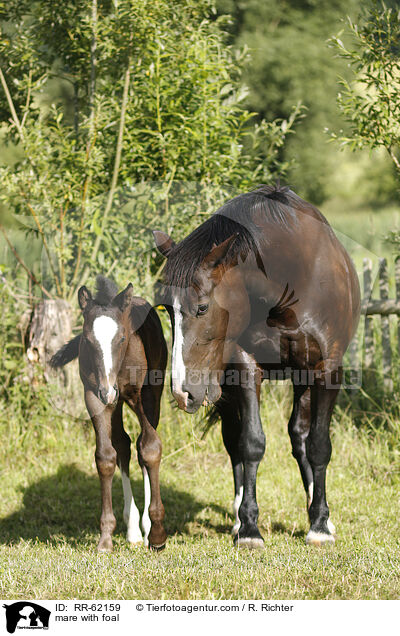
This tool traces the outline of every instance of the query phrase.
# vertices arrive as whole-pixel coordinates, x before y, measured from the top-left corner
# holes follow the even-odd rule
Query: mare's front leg
[[[264,542],[257,525],[259,511],[256,496],[256,482],[258,466],[265,452],[265,437],[262,427],[259,410],[259,403],[261,376],[259,368],[249,355],[244,352],[241,355],[243,364],[242,369],[246,371],[245,376],[237,390],[237,396],[241,426],[238,447],[243,466],[243,496],[239,510],[240,527],[234,541],[239,547],[258,548],[263,548]]]
[[[239,510],[243,495],[243,467],[241,455],[239,449],[239,442],[241,429],[241,425],[236,395],[236,387],[228,387],[224,386],[221,399],[215,406],[221,418],[222,435],[225,447],[230,457],[232,466],[234,481],[234,496],[233,505],[234,525],[232,529],[232,533],[235,538],[240,528]]]
[[[112,550],[112,535],[116,526],[116,521],[112,507],[112,481],[116,465],[117,454],[112,444],[111,437],[111,422],[114,406],[106,406],[97,398],[91,390],[85,392],[85,402],[94,427],[96,438],[96,446],[95,457],[97,469],[100,481],[102,506],[100,522],[100,528],[101,534],[97,549],[102,552],[108,552]]]

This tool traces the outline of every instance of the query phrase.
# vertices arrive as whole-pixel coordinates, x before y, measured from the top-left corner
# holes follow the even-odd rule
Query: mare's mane
[[[236,233],[236,238],[231,245],[225,257],[225,262],[230,262],[240,255],[244,257],[250,252],[257,254],[260,250],[262,243],[268,241],[267,237],[263,236],[257,223],[257,217],[263,216],[269,224],[281,227],[284,231],[289,231],[297,225],[297,218],[296,211],[303,211],[318,217],[325,224],[326,220],[316,208],[303,200],[287,187],[262,185],[247,193],[243,193],[228,201],[209,218],[173,248],[166,263],[164,283],[169,286],[184,288],[191,286],[197,269],[214,245],[217,245]]]

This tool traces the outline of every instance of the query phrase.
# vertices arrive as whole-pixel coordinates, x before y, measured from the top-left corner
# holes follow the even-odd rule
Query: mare
[[[263,548],[263,540],[258,527],[258,507],[256,495],[257,470],[265,450],[265,438],[260,419],[260,386],[263,379],[291,379],[293,386],[293,407],[288,426],[293,455],[297,461],[306,493],[310,528],[306,538],[308,545],[334,542],[334,526],[330,520],[326,496],[326,469],[331,457],[330,420],[343,375],[342,358],[357,327],[360,311],[360,293],[358,279],[353,263],[322,214],[286,187],[262,185],[230,200],[178,244],[164,232],[154,231],[156,247],[167,259],[160,299],[169,311],[173,329],[172,374],[172,390],[179,407],[189,413],[194,413],[204,402],[213,403],[221,419],[223,440],[232,462],[235,489],[234,508],[235,517],[234,540],[240,547]]]
[[[100,522],[101,535],[98,545],[98,551],[112,551],[112,535],[117,524],[112,507],[112,481],[117,462],[121,471],[124,500],[124,519],[127,524],[127,540],[132,544],[143,543],[154,549],[164,548],[166,541],[166,533],[163,526],[164,510],[160,495],[159,472],[162,448],[160,439],[156,431],[160,414],[160,402],[163,389],[167,354],[167,350],[160,322],[156,312],[144,299],[134,296],[131,283],[120,294],[114,283],[105,277],[97,276],[97,291],[95,299],[86,287],[81,287],[78,292],[78,301],[83,314],[83,332],[61,348],[53,357],[51,363],[54,368],[61,367],[78,356],[80,375],[84,388],[85,403],[94,427],[96,438],[95,459],[100,480],[102,507]],[[137,440],[138,460],[143,473],[145,501],[141,523],[144,534],[144,539],[139,526],[139,512],[133,497],[129,475],[129,466],[131,454],[131,441],[123,426],[122,409],[124,402],[136,413],[142,430]]]

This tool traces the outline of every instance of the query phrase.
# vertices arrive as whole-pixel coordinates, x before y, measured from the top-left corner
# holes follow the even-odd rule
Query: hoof
[[[159,552],[165,549],[166,545],[166,541],[165,543],[158,545],[149,544],[149,550],[156,552]]]
[[[306,537],[306,544],[309,545],[320,546],[330,544],[335,544],[335,539],[333,535],[328,533],[318,532],[310,530]]]
[[[133,545],[142,545],[143,543],[143,538],[141,532],[136,530],[132,532],[128,531],[126,536],[128,543],[132,544]]]
[[[262,538],[239,537],[236,542],[237,547],[242,549],[259,550],[264,550],[264,542]]]
[[[240,522],[234,525],[231,531],[232,536],[235,537],[238,533],[240,529]]]
[[[97,547],[97,551],[100,553],[109,553],[113,551],[112,541],[111,537],[107,537],[103,539],[101,538],[99,542]]]
[[[330,519],[327,520],[327,525],[329,532],[331,535],[335,535],[336,534],[336,530],[334,525]]]

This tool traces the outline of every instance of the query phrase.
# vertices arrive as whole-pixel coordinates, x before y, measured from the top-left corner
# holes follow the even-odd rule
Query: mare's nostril
[[[187,392],[187,405],[191,406],[194,403],[195,399],[191,393],[189,392]]]

